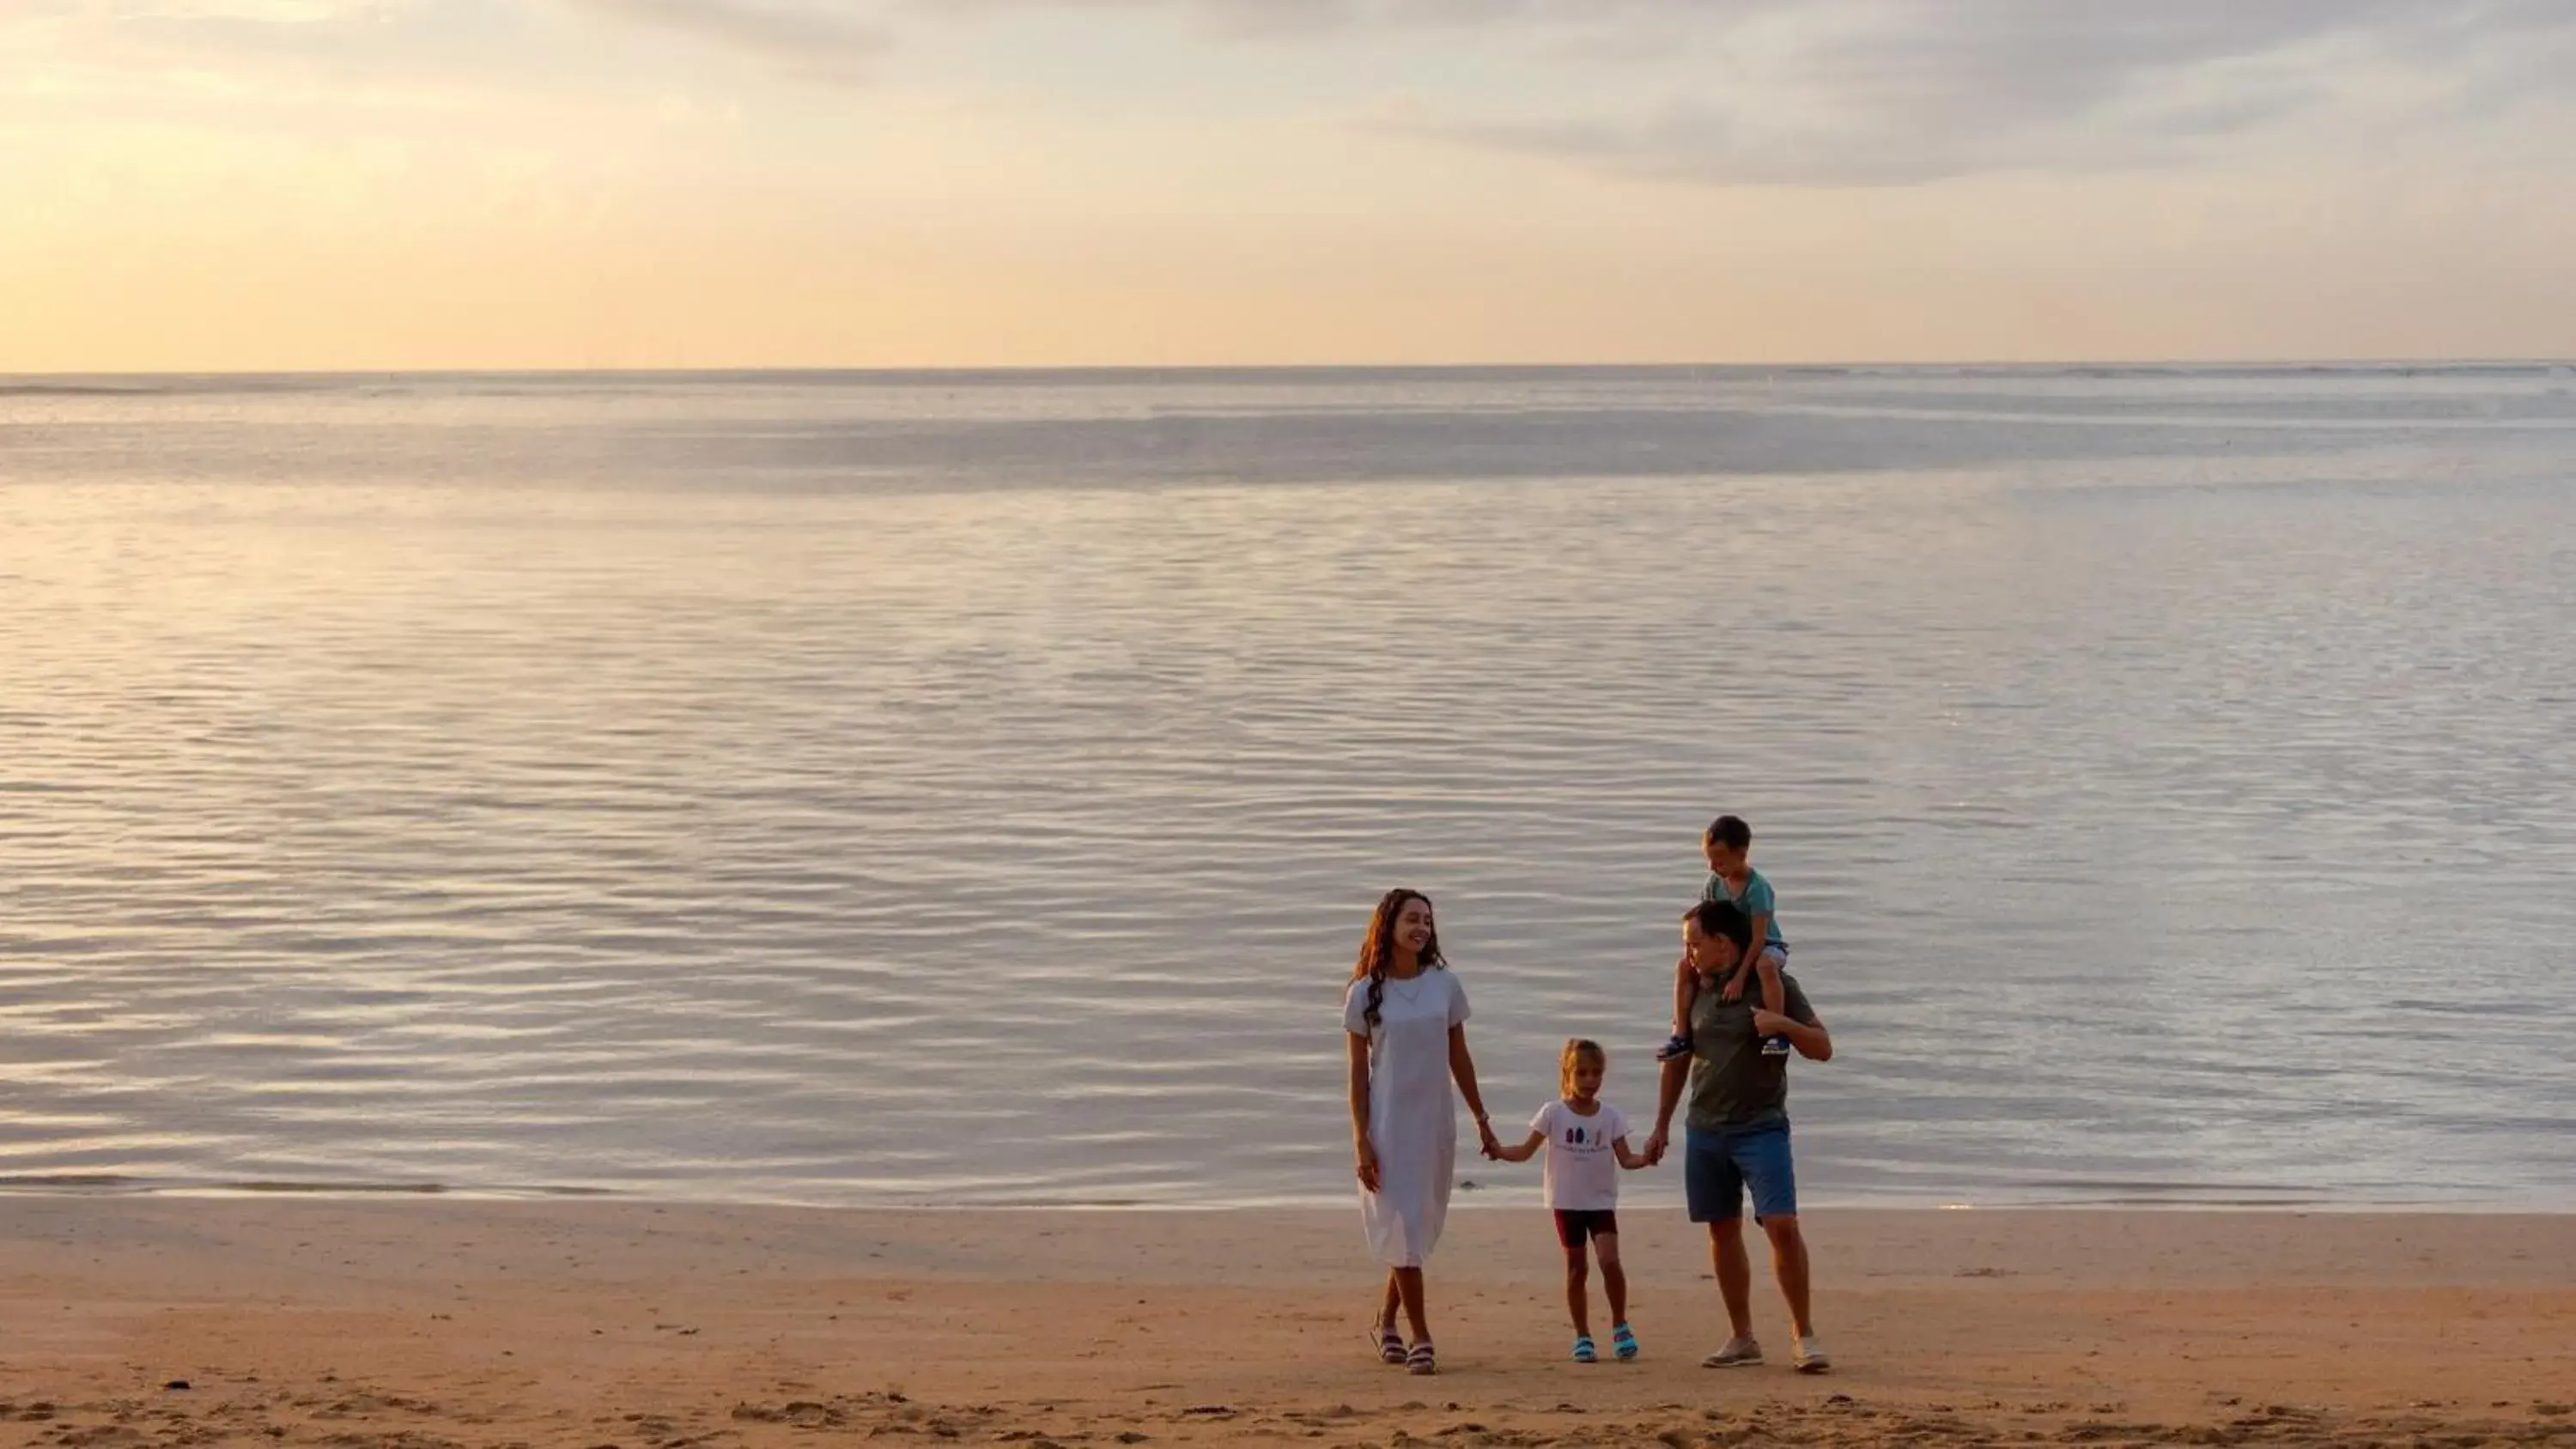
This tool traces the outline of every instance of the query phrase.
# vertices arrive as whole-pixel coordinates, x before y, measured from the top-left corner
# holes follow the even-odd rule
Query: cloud
[[[2409,77],[2412,95],[2494,106],[2539,92],[2576,93],[2576,4],[2558,0],[1901,0],[901,0],[906,22],[1030,11],[1161,13],[1195,34],[1233,42],[1368,45],[1438,34],[1444,73],[1425,77],[1439,95],[1379,125],[1390,134],[1543,157],[1616,174],[1699,182],[1859,186],[1916,184],[1999,170],[2109,170],[2184,163],[2229,141],[2342,104],[2350,77],[2377,68]],[[1460,85],[1455,77],[1500,53],[1523,84]]]
[[[371,17],[392,8],[393,0],[0,0],[0,29],[45,27],[70,28],[96,33],[184,27],[310,27]]]
[[[2010,127],[1985,134],[1952,121],[1930,135],[1859,121],[1786,127],[1769,124],[1757,113],[1713,104],[1676,102],[1635,120],[1518,123],[1434,120],[1415,115],[1380,128],[1390,133],[1478,148],[1554,158],[1625,177],[1711,184],[1840,187],[1887,187],[1923,184],[1999,170],[2108,171],[2171,164],[2192,155],[2206,142],[2294,112],[2297,98],[2286,94],[2222,99],[2159,108],[2156,121],[2111,134]]]
[[[366,104],[458,93],[453,48],[438,22],[439,0],[0,0],[0,92],[44,93],[57,102],[124,107],[122,119],[137,121],[170,116],[190,102],[232,104],[269,111],[297,102]]]
[[[570,0],[580,10],[697,39],[760,60],[771,62],[811,79],[834,83],[860,80],[875,61],[892,47],[892,36],[880,25],[830,13],[820,8],[746,3],[742,0]]]
[[[384,0],[102,0],[0,0],[0,24],[73,18],[104,23],[168,20],[298,24],[334,20],[379,9]]]
[[[678,40],[691,58],[728,53],[781,73],[838,86],[866,79],[895,62],[900,41],[945,27],[1007,28],[1016,17],[1126,19],[1164,28],[1213,64],[1264,64],[1273,53],[1352,61],[1316,76],[1304,115],[1346,113],[1372,91],[1401,90],[1411,101],[1361,120],[1373,134],[1514,155],[1621,177],[1719,185],[1903,186],[2004,171],[2094,172],[2186,165],[2304,127],[2351,156],[2413,127],[2472,122],[2537,100],[2576,101],[2576,0],[1663,0],[0,0],[0,42],[22,21],[21,47],[87,57],[250,66],[282,57],[316,75],[363,79],[440,66],[461,84],[543,90],[549,76],[618,62],[546,48],[539,19],[568,12]],[[2576,149],[2576,127],[2546,124],[2508,135],[2506,144],[2537,157]],[[1121,81],[1188,91],[1199,76],[1144,73]],[[1014,62],[1021,84],[1048,88],[1055,79]],[[1075,92],[1098,78],[1062,76]]]
[[[1322,38],[1348,34],[1381,34],[1395,30],[1447,29],[1458,32],[1523,33],[1562,29],[1596,30],[1612,24],[1671,16],[1709,18],[1794,8],[1801,0],[891,0],[916,19],[987,16],[1036,11],[1160,13],[1176,17],[1197,34],[1241,39]]]
[[[2576,66],[2530,65],[2530,54],[2576,51],[2576,6],[2527,0],[2431,7],[2406,0],[2163,0],[2147,5],[2095,0],[1851,0],[1792,13],[1743,10],[1696,26],[1695,75],[1667,76],[1632,102],[1547,115],[1413,115],[1387,128],[1401,134],[1563,160],[1614,174],[1707,183],[1866,186],[1917,184],[2000,170],[2101,171],[2181,163],[2276,124],[2337,106],[2352,76],[2380,70],[2411,76],[2418,92],[2502,100],[2498,89],[2576,91]]]

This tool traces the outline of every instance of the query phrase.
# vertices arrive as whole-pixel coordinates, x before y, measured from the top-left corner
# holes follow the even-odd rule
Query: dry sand
[[[1376,1289],[1353,1212],[834,1212],[638,1204],[25,1197],[0,1199],[0,1444],[99,1449],[226,1442],[374,1449],[507,1445],[671,1449],[879,1441],[879,1448],[1349,1444],[1437,1446],[2084,1443],[2576,1444],[2576,1217],[2090,1212],[1821,1212],[1810,1215],[1821,1328],[1838,1361],[1831,1377],[1697,1368],[1724,1333],[1700,1241],[1672,1210],[1631,1209],[1623,1221],[1646,1356],[1632,1365],[1567,1363],[1552,1236],[1535,1209],[1458,1212],[1432,1272],[1443,1373],[1421,1380],[1376,1363],[1362,1339]],[[1775,1355],[1789,1345],[1768,1277],[1757,1280],[1756,1322]]]

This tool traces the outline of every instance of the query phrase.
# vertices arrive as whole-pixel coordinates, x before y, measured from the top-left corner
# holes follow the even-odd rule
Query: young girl
[[[1504,1161],[1527,1162],[1544,1144],[1548,1150],[1543,1176],[1545,1202],[1552,1211],[1565,1256],[1567,1302],[1576,1336],[1571,1356],[1579,1363],[1597,1362],[1588,1309],[1587,1238],[1598,1258],[1613,1323],[1613,1350],[1620,1360],[1634,1359],[1640,1348],[1627,1319],[1626,1282],[1619,1256],[1615,1210],[1619,1169],[1646,1168],[1648,1160],[1630,1150],[1625,1115],[1598,1097],[1606,1071],[1606,1053],[1592,1040],[1569,1039],[1560,1057],[1561,1100],[1549,1103],[1535,1115],[1526,1141],[1500,1148],[1496,1155]]]

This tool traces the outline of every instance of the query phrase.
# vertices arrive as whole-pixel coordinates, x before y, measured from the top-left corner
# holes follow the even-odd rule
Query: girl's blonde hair
[[[1573,1038],[1567,1041],[1560,1055],[1560,1090],[1562,1096],[1572,1096],[1574,1089],[1574,1077],[1581,1065],[1588,1061],[1606,1070],[1607,1061],[1605,1049],[1590,1039]]]

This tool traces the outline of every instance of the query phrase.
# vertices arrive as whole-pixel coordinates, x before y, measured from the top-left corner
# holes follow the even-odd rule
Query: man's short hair
[[[1749,946],[1752,935],[1750,918],[1732,902],[1704,900],[1695,904],[1686,914],[1685,919],[1693,923],[1703,935],[1726,938],[1740,950]]]
[[[1723,846],[1730,851],[1741,852],[1748,850],[1752,837],[1749,825],[1739,817],[1725,814],[1713,822],[1704,833],[1704,843]]]

